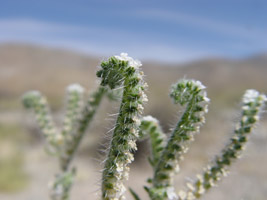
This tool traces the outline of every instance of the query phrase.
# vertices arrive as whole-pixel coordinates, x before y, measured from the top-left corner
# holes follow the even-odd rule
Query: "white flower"
[[[76,84],[72,84],[67,87],[67,91],[70,92],[76,92],[83,93],[84,92],[84,88],[79,84],[75,83]]]
[[[148,101],[147,95],[142,91],[140,91],[139,94],[140,98],[141,96],[141,101],[146,102]]]
[[[129,57],[127,53],[121,53],[120,56],[115,56],[116,59],[124,61],[128,61],[129,66],[136,68],[136,69],[142,66],[141,62],[139,60],[135,60],[131,57]]]
[[[140,104],[138,104],[137,109],[140,114],[141,114],[144,109],[144,107]]]
[[[129,139],[128,144],[132,149],[137,150],[136,142],[132,140],[130,140]]]
[[[194,84],[201,90],[207,88],[199,81],[194,81]]]
[[[145,81],[143,84],[144,89],[147,89],[148,87],[148,85]]]
[[[205,105],[203,110],[204,110],[205,113],[208,113],[208,105]]]
[[[28,92],[23,96],[29,96],[27,95],[34,96],[41,96],[41,93],[40,92],[36,90],[33,90]]]
[[[127,61],[130,61],[128,60],[132,57],[128,57],[128,54],[126,53],[121,53],[120,56],[116,56],[114,57],[120,60]]]
[[[118,173],[122,172],[124,168],[124,164],[121,162],[117,162],[116,165],[116,170]]]
[[[261,94],[260,97],[261,101],[266,102],[267,100],[267,99],[266,95]]]
[[[134,157],[132,153],[128,152],[127,152],[124,154],[128,156],[126,157],[128,157],[126,161],[127,163],[131,163],[134,159]]]
[[[141,122],[139,118],[136,116],[134,116],[132,120],[134,121],[137,126],[140,126]]]
[[[130,129],[130,134],[131,132],[134,136],[139,137],[139,134],[137,130],[133,128]]]
[[[203,93],[203,100],[208,103],[209,101],[210,103],[210,100],[207,96],[207,94],[205,90]]]
[[[249,110],[250,108],[250,107],[246,105],[241,108],[244,110]]]
[[[254,116],[254,120],[257,121],[259,121],[259,116]]]
[[[255,99],[259,96],[259,92],[255,90],[251,89],[249,90],[247,90],[243,98],[243,102],[245,103],[249,103],[255,101]]]
[[[118,198],[116,199],[121,199],[121,198],[123,194],[126,190],[126,189],[122,182],[118,182],[115,186],[114,188],[117,192],[115,195],[114,199]]]
[[[158,120],[150,115],[143,117],[143,120],[153,122],[156,124],[158,123]]]
[[[173,187],[168,187],[166,191],[167,193],[168,199],[171,200],[177,200],[178,198],[175,192]]]

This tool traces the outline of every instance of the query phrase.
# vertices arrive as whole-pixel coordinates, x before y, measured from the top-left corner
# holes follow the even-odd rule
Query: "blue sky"
[[[221,57],[240,58],[259,53],[267,52],[267,1],[260,0],[160,0],[56,0],[2,0],[0,8],[0,42],[22,42],[64,48],[101,56],[107,56],[127,51],[131,56],[141,59],[150,59],[171,62],[182,62],[214,56]]]

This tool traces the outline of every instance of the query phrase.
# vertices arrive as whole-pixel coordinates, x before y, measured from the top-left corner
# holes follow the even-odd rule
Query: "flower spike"
[[[193,140],[194,133],[198,132],[200,127],[205,121],[204,114],[208,111],[207,107],[209,100],[206,95],[206,92],[204,91],[205,87],[201,82],[193,80],[182,80],[172,86],[171,93],[170,95],[176,105],[178,102],[181,106],[187,104],[186,110],[182,116],[176,127],[173,131],[168,141],[166,146],[162,152],[161,157],[158,162],[155,166],[154,172],[154,176],[152,180],[152,188],[146,188],[151,198],[154,200],[177,199],[177,196],[174,191],[173,182],[173,178],[175,173],[179,171],[179,161],[183,158],[183,154],[187,152],[189,143]]]
[[[29,109],[33,109],[35,116],[37,122],[40,128],[47,140],[49,145],[53,148],[53,151],[57,152],[58,150],[58,146],[62,144],[63,142],[63,138],[62,136],[57,129],[52,118],[48,104],[46,99],[40,92],[36,91],[30,91],[23,95],[22,100],[25,107]]]
[[[190,200],[199,198],[218,182],[222,177],[227,175],[228,169],[231,164],[240,157],[240,155],[244,149],[249,136],[259,119],[259,117],[262,111],[267,99],[265,95],[260,93],[255,90],[247,90],[244,95],[243,98],[242,114],[240,122],[237,125],[233,135],[228,144],[222,151],[221,155],[217,156],[212,164],[206,167],[202,175],[197,175],[197,179],[194,184],[188,183],[188,189],[187,193],[183,193],[186,195],[179,196],[181,200]]]
[[[140,71],[141,63],[134,59],[123,53],[119,56],[110,57],[107,61],[101,63],[101,67],[102,69],[97,72],[97,76],[102,79],[101,84],[103,86],[107,86],[112,89],[123,87],[123,94],[119,114],[116,123],[110,147],[104,168],[102,180],[102,200],[117,200],[124,198],[123,194],[126,190],[123,181],[128,179],[129,165],[134,159],[132,152],[136,150],[136,140],[138,139],[139,127],[141,122],[140,117],[143,111],[143,102],[147,99],[144,92],[146,84],[143,80],[143,72]]]

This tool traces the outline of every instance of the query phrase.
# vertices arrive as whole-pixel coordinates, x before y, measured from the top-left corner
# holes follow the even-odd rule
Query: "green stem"
[[[166,136],[163,132],[157,119],[156,119],[151,116],[146,116],[142,118],[140,129],[140,140],[144,139],[147,137],[149,137],[151,146],[151,158],[149,158],[149,160],[150,164],[154,167],[158,162],[162,153],[163,150],[166,145]]]
[[[129,164],[134,160],[133,153],[136,149],[136,141],[138,137],[140,123],[140,115],[143,109],[142,105],[146,98],[144,91],[144,83],[142,79],[142,72],[138,70],[141,65],[142,64],[124,54],[120,56],[111,57],[108,61],[101,64],[102,69],[97,72],[97,75],[103,79],[101,83],[103,86],[107,85],[112,89],[120,87],[123,85],[123,94],[118,117],[117,118],[107,158],[105,162],[102,178],[102,200],[113,200],[117,199],[120,200],[124,198],[123,194],[126,190],[123,182],[128,179],[129,173]]]
[[[266,96],[254,90],[247,90],[243,98],[242,117],[234,132],[234,134],[230,141],[222,151],[221,155],[217,156],[214,161],[211,165],[207,166],[202,175],[197,175],[197,181],[192,184],[187,182],[188,190],[186,193],[181,192],[180,197],[181,200],[189,200],[199,198],[218,182],[222,177],[227,175],[228,168],[235,160],[239,158],[242,151],[244,150],[246,142],[248,141],[248,137],[254,127],[256,123],[259,119],[259,116],[263,108],[266,101]]]
[[[63,138],[59,131],[57,129],[52,118],[48,104],[46,99],[40,92],[36,91],[31,91],[26,93],[23,97],[23,103],[25,107],[29,109],[33,109],[35,116],[37,122],[41,130],[48,142],[48,143],[53,149],[52,148],[53,153],[58,153],[58,151],[63,142]]]
[[[174,191],[173,182],[173,178],[175,173],[179,171],[179,161],[183,159],[183,154],[187,152],[189,143],[193,140],[194,133],[199,132],[199,127],[205,122],[204,115],[207,111],[207,104],[209,100],[206,96],[206,94],[203,89],[205,88],[199,81],[189,80],[180,81],[172,87],[171,97],[173,98],[175,103],[179,103],[183,105],[187,103],[186,109],[179,122],[178,122],[169,139],[166,146],[162,152],[161,156],[158,162],[154,168],[154,176],[152,180],[152,187],[146,189],[149,193],[150,197],[154,200],[175,199],[176,195]]]
[[[60,157],[60,165],[63,171],[67,171],[70,165],[70,163],[85,133],[87,128],[92,120],[103,98],[107,91],[104,87],[99,87],[90,97],[87,103],[84,107],[80,118],[77,123],[77,130],[72,133],[71,137],[66,137],[64,146],[63,151]]]

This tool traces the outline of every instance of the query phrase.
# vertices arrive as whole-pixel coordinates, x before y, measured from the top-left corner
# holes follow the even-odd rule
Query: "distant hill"
[[[0,44],[0,99],[11,99],[17,98],[27,90],[37,89],[40,90],[57,103],[61,99],[64,94],[64,89],[69,83],[77,82],[91,89],[96,87],[96,80],[95,73],[99,64],[103,58],[97,58],[84,55],[69,51],[29,45],[17,44]],[[158,105],[162,105],[165,101],[170,102],[168,95],[169,88],[171,84],[184,77],[198,79],[204,83],[208,88],[209,95],[216,105],[235,105],[246,88],[253,88],[267,92],[267,55],[261,55],[255,55],[249,58],[242,60],[218,59],[214,58],[196,61],[183,64],[169,64],[149,62],[143,61],[143,66],[149,86],[149,93],[150,103],[147,109],[151,111],[156,112]]]
[[[95,80],[95,75],[96,67],[100,61],[99,59],[62,50],[26,45],[5,44],[0,46],[0,95],[7,97],[14,97],[21,94],[25,91],[31,89],[39,89],[50,96],[54,96],[56,97],[61,96],[66,85],[73,82],[78,82],[84,85],[93,85]]]

